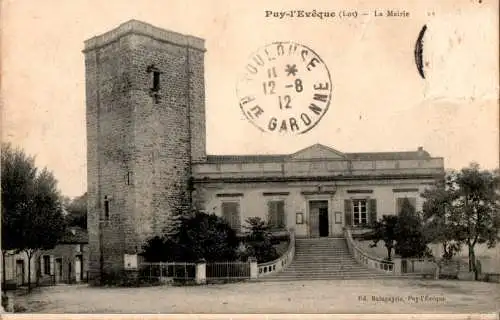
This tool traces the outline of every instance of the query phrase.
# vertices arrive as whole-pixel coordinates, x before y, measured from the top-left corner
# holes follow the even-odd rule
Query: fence
[[[184,281],[195,280],[196,276],[196,263],[178,262],[160,262],[156,263],[142,263],[140,266],[140,271],[139,276],[141,279],[155,281],[163,282],[172,281]]]
[[[141,263],[139,277],[144,280],[167,282],[173,280],[194,281],[197,283],[203,283],[217,281],[233,281],[249,279],[255,279],[284,269],[293,259],[295,251],[295,238],[294,229],[289,230],[290,240],[287,251],[278,259],[258,265],[255,258],[250,258],[248,262],[235,261],[223,262],[209,262],[201,261],[197,263],[175,262]]]
[[[250,262],[211,262],[206,264],[206,281],[215,280],[237,280],[250,279],[251,275],[250,266]]]

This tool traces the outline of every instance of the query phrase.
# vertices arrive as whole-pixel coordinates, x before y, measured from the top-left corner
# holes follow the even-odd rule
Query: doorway
[[[25,265],[24,260],[16,260],[16,281],[18,286],[20,286],[24,285],[25,274],[24,269],[25,271]]]
[[[63,271],[62,258],[56,258],[55,261],[55,279],[56,283],[58,283],[62,282],[62,273]]]
[[[68,283],[71,284],[72,282],[72,264],[70,261],[68,264]]]
[[[329,237],[329,215],[328,200],[310,200],[309,203],[309,215],[310,237]]]
[[[81,255],[77,255],[75,259],[75,279],[76,283],[77,283],[81,282],[83,274],[82,269],[82,257]]]

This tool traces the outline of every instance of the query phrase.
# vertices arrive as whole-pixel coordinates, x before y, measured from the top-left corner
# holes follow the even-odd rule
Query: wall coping
[[[182,34],[168,30],[156,27],[147,23],[133,19],[121,24],[117,27],[107,32],[84,41],[84,53],[101,48],[129,34],[133,34],[145,36],[161,41],[184,47],[205,51],[205,40],[201,38],[189,35]]]

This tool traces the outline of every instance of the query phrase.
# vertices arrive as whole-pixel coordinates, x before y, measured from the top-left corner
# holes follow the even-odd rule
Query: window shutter
[[[54,275],[54,256],[52,255],[50,255],[50,275]]]
[[[397,198],[396,201],[396,211],[395,213],[396,215],[400,215],[404,198]]]
[[[412,198],[408,198],[409,202],[413,207],[416,213],[416,198],[414,197],[410,197]]]
[[[227,203],[222,202],[224,203],[221,204],[222,214],[222,218],[226,220],[226,222],[230,224],[232,222],[229,220],[228,213],[228,207]]]
[[[368,223],[370,224],[374,224],[377,220],[377,204],[376,199],[369,199],[369,218]]]
[[[233,227],[238,233],[240,230],[240,213],[239,203],[234,203],[233,219]]]
[[[352,224],[352,203],[350,199],[346,199],[345,201],[344,199],[344,212],[345,218],[344,218],[346,227],[347,226],[351,226]]]
[[[41,276],[42,276],[44,272],[43,267],[43,254],[40,254],[38,264],[38,275]]]
[[[271,201],[268,201],[268,225],[269,227],[273,227],[276,226],[276,209],[275,211],[276,205],[275,207],[275,202]]]

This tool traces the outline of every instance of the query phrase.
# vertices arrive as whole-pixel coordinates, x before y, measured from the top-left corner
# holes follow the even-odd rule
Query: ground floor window
[[[222,212],[222,216],[235,231],[239,232],[241,228],[240,213],[240,206],[239,202],[233,201],[229,202],[222,202],[221,206]]]
[[[372,198],[366,199],[344,199],[344,220],[346,226],[362,226],[371,225],[377,221],[377,203],[376,199]]]
[[[396,201],[396,215],[399,215],[401,212],[402,207],[405,200],[409,201],[410,205],[412,206],[414,211],[416,210],[416,198],[414,197],[404,197],[402,198],[397,198]]]
[[[283,228],[286,226],[285,215],[284,204],[285,204],[283,200],[275,200],[273,201],[269,201],[268,204],[268,225],[272,228]]]
[[[353,200],[352,204],[353,206],[353,225],[363,225],[367,224],[367,200],[365,199],[360,199],[358,200]]]

